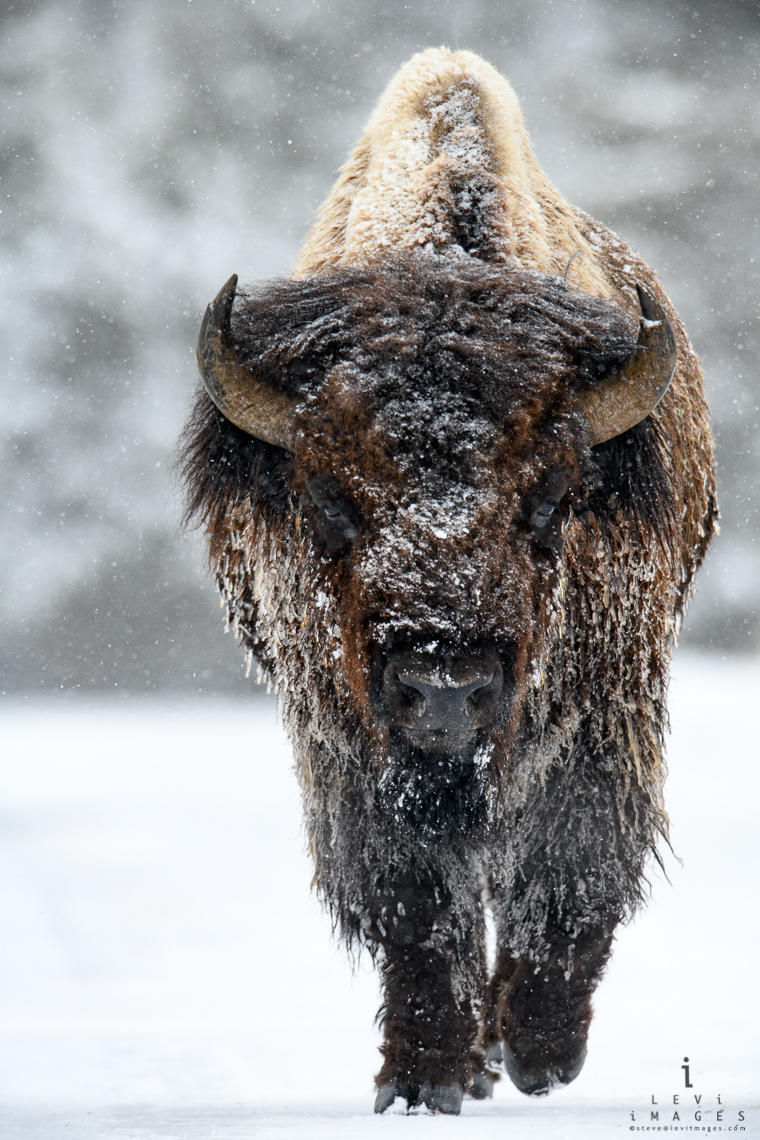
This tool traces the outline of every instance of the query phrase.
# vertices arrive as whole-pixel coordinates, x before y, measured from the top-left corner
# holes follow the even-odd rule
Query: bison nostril
[[[479,683],[470,691],[465,700],[465,709],[468,715],[474,717],[480,706],[480,702],[485,690],[488,690],[494,680],[494,671],[490,675]]]
[[[394,678],[398,683],[400,692],[403,693],[407,700],[409,709],[415,717],[420,717],[425,713],[426,707],[426,702],[424,694],[414,680],[403,675],[396,673]],[[408,689],[410,692],[403,692]]]

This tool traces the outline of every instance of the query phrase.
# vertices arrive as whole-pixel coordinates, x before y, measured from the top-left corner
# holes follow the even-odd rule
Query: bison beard
[[[463,1095],[489,1096],[500,1062],[520,1090],[539,1096],[574,1079],[584,1061],[591,995],[606,963],[615,927],[641,900],[644,863],[668,828],[662,802],[665,695],[670,647],[715,520],[709,436],[697,363],[670,307],[681,360],[670,391],[655,412],[612,438],[589,431],[593,394],[636,359],[637,318],[629,302],[637,279],[663,296],[648,267],[603,228],[610,286],[627,305],[588,294],[504,251],[508,226],[491,191],[468,195],[461,170],[441,191],[440,171],[427,189],[439,218],[451,215],[440,244],[327,261],[312,255],[315,272],[239,294],[226,328],[234,282],[207,317],[201,361],[213,398],[247,429],[235,426],[201,388],[183,443],[189,518],[204,523],[229,621],[263,674],[275,684],[296,757],[316,884],[344,938],[377,958],[384,984],[383,1043],[376,1109],[383,1112],[398,1096],[436,1111],[458,1113]],[[489,977],[484,948],[484,909],[495,917],[498,959]],[[457,60],[485,69],[474,57],[432,52],[418,58],[448,75]],[[572,224],[594,226],[575,211]]]

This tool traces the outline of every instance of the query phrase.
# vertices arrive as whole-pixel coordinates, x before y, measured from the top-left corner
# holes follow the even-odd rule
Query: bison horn
[[[674,334],[664,310],[657,299],[638,283],[637,290],[641,311],[641,318],[637,349],[619,371],[603,380],[598,386],[584,390],[581,396],[581,406],[590,429],[590,445],[595,446],[618,436],[641,421],[654,410],[668,389],[677,361],[677,352]]]
[[[208,305],[201,327],[197,349],[198,366],[207,392],[220,411],[234,424],[252,436],[290,451],[293,451],[293,415],[296,401],[292,395],[273,385],[258,379],[239,359],[230,329],[230,320],[238,279],[234,274],[222,288],[212,303]]]

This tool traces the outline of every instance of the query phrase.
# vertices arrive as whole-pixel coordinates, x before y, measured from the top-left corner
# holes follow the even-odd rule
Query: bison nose
[[[402,658],[391,660],[386,667],[383,682],[384,703],[390,726],[439,737],[467,737],[478,729],[490,726],[495,719],[502,690],[503,676],[501,666],[497,658],[476,662],[454,662],[441,669],[425,666],[422,662]]]
[[[410,690],[409,710],[413,720],[415,729],[423,731],[441,731],[459,734],[472,729],[478,711],[475,694],[492,684],[495,675],[492,670],[488,675],[483,675],[469,683],[440,685],[437,681],[429,680],[407,673],[398,674],[398,681],[400,685]]]

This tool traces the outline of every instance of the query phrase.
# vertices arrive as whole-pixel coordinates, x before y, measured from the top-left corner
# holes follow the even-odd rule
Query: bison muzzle
[[[382,1113],[397,1098],[441,1112],[458,1113],[463,1095],[489,1096],[502,1064],[520,1090],[538,1096],[574,1080],[584,1062],[592,993],[608,958],[614,929],[641,903],[645,864],[668,829],[663,805],[665,702],[670,652],[716,519],[711,441],[699,367],[682,326],[654,273],[621,239],[564,201],[536,163],[512,88],[477,56],[438,50],[417,55],[394,79],[316,221],[292,277],[240,291],[233,276],[206,311],[197,350],[203,384],[183,442],[189,517],[204,523],[228,619],[263,676],[272,682],[293,744],[316,883],[343,938],[368,950],[382,972],[384,1045],[375,1110]],[[496,931],[496,962],[488,968],[484,916],[491,910]]]

